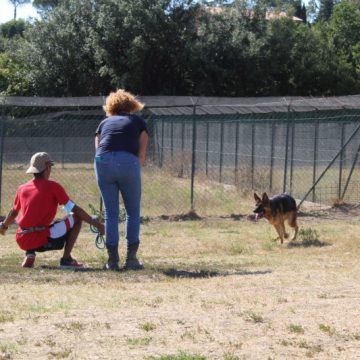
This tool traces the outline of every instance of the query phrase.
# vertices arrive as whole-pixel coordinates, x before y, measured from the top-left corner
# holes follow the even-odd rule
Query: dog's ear
[[[262,202],[267,203],[269,202],[269,200],[268,196],[266,192],[264,192],[262,196]]]
[[[256,202],[261,202],[261,200],[259,196],[255,193],[254,194],[254,198]]]

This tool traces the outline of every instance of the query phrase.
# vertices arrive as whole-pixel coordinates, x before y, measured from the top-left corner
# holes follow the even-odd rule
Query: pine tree
[[[16,20],[17,14],[17,10],[18,6],[21,6],[28,3],[31,3],[31,0],[9,0],[9,1],[14,7],[14,20]]]
[[[299,17],[303,20],[304,23],[307,23],[307,10],[305,4],[303,4],[301,8],[301,12]]]
[[[317,19],[319,21],[328,21],[330,18],[332,14],[334,5],[334,0],[320,0],[320,8],[319,13]]]

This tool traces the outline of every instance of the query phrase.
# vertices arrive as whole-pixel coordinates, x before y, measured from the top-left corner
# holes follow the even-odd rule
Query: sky
[[[0,23],[3,23],[12,20],[14,16],[14,8],[12,4],[11,4],[9,0],[0,0]],[[22,18],[22,19],[26,19],[30,17],[38,17],[37,13],[34,7],[30,4],[24,4],[26,5],[19,6],[17,9],[17,19]]]

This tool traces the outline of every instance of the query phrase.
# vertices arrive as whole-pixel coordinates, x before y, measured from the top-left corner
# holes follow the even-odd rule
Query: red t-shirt
[[[61,185],[54,181],[42,178],[40,179],[34,179],[22,185],[17,189],[13,207],[19,214],[16,220],[19,225],[16,234],[16,240],[20,248],[24,250],[30,250],[35,249],[47,244],[50,232],[48,228],[53,221],[56,215],[58,205],[64,205],[69,201],[69,197]],[[18,234],[23,230],[20,228],[39,227],[43,226],[47,227],[44,231],[34,232],[26,234]]]

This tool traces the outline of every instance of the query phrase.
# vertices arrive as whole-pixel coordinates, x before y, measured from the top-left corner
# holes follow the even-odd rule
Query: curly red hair
[[[139,111],[143,109],[144,105],[136,99],[134,95],[122,89],[120,89],[115,92],[111,92],[107,98],[105,104],[103,108],[107,116],[116,115],[122,113],[133,113]]]

